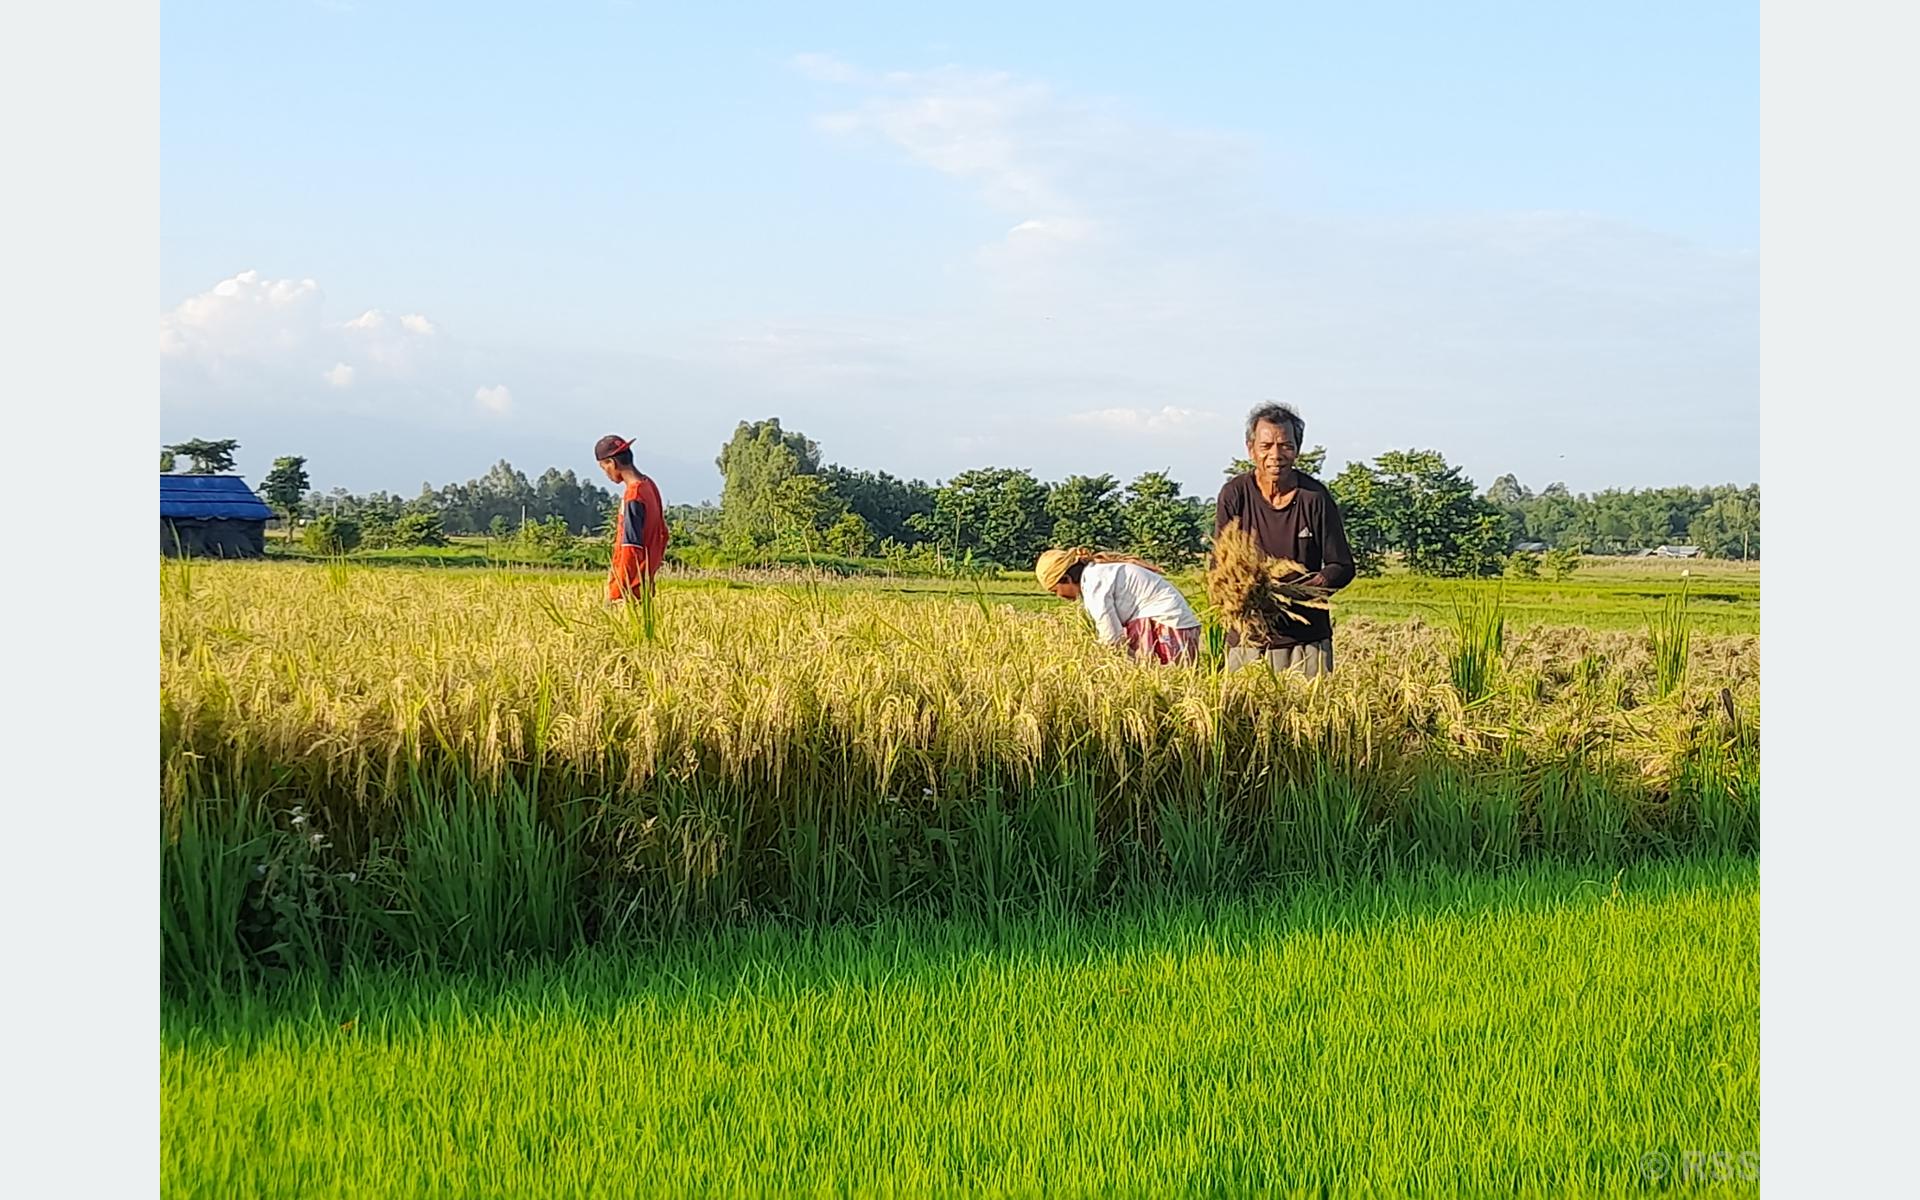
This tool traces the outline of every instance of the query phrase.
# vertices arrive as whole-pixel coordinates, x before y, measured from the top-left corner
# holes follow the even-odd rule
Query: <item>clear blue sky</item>
[[[1750,481],[1758,476],[1758,16],[1753,4],[1265,4],[1177,13],[1167,5],[772,6],[467,5],[261,1],[167,5],[162,11],[162,435],[242,438],[241,469],[256,480],[274,454],[305,453],[317,485],[404,490],[481,473],[494,459],[585,469],[599,433],[634,433],[670,500],[717,495],[712,457],[737,420],[776,415],[820,441],[827,459],[932,479],[975,465],[1031,466],[1043,477],[1170,467],[1192,492],[1210,493],[1239,447],[1243,411],[1265,397],[1295,402],[1335,464],[1413,445],[1440,449],[1483,484],[1507,470],[1535,488]]]

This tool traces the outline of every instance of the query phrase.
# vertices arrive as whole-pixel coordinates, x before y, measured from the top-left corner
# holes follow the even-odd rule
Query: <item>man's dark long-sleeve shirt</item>
[[[1323,483],[1301,474],[1293,497],[1284,508],[1275,508],[1260,492],[1253,472],[1233,476],[1222,488],[1216,504],[1216,534],[1232,521],[1250,532],[1266,556],[1301,562],[1309,574],[1319,574],[1329,588],[1343,588],[1354,579],[1353,557],[1335,501]],[[1328,639],[1333,635],[1330,614],[1322,609],[1302,609],[1308,620],[1269,640],[1273,647],[1304,645]],[[1228,645],[1239,645],[1238,634],[1229,631]]]

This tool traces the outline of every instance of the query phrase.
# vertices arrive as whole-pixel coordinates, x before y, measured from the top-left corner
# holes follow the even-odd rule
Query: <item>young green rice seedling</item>
[[[1490,593],[1475,590],[1453,596],[1453,627],[1456,641],[1449,655],[1450,681],[1463,704],[1473,705],[1488,697],[1498,670],[1505,639],[1505,618],[1502,593],[1497,589]]]
[[[1663,700],[1684,686],[1688,663],[1691,638],[1687,605],[1690,576],[1683,570],[1681,593],[1664,602],[1659,616],[1648,626],[1655,667],[1655,696]]]

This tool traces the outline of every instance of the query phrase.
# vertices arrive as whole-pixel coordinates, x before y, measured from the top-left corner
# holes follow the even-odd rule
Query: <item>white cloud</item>
[[[512,397],[509,389],[502,384],[491,387],[480,387],[475,391],[474,400],[482,409],[497,414],[504,414],[509,411],[512,405]]]
[[[920,164],[971,183],[988,205],[1023,218],[1010,232],[1081,241],[1096,229],[1127,227],[1138,233],[1162,220],[1164,204],[1200,201],[1232,180],[1254,150],[1239,139],[1196,130],[1171,128],[1135,115],[1110,102],[1065,96],[1043,82],[1023,79],[1006,72],[946,67],[930,71],[885,73],[858,107],[820,116],[819,128],[840,136],[871,135],[895,145]],[[859,72],[845,67],[847,82],[866,81]]]
[[[986,201],[998,208],[1044,215],[1068,213],[1074,204],[1061,188],[1059,152],[1069,149],[1044,131],[1056,126],[1054,97],[1044,85],[1018,82],[1005,72],[976,72],[947,68],[927,73],[891,73],[883,90],[856,109],[827,115],[819,120],[822,128],[837,135],[874,134],[906,151],[912,159],[943,173],[967,179],[979,186]]]
[[[1068,419],[1077,424],[1096,427],[1112,432],[1134,434],[1155,434],[1202,429],[1218,426],[1223,420],[1218,414],[1174,406],[1164,406],[1158,409],[1134,408],[1108,408],[1074,413]]]
[[[248,269],[180,302],[160,317],[161,384],[164,403],[281,404],[336,408],[350,390],[361,404],[404,403],[416,408],[438,402],[451,407],[464,400],[464,388],[454,381],[467,372],[433,320],[415,311],[397,317],[380,308],[368,308],[344,322],[328,319],[323,291],[313,279],[268,279]]]
[[[236,356],[297,350],[318,332],[323,296],[314,280],[264,280],[256,270],[246,270],[177,306],[161,318],[160,349],[164,357],[214,362]]]
[[[369,309],[343,325],[355,353],[365,360],[397,375],[408,375],[418,369],[423,358],[431,352],[431,343],[438,331],[429,319],[417,313],[394,317],[379,309]]]
[[[418,336],[429,337],[437,333],[437,327],[429,318],[417,313],[405,314],[395,318],[381,309],[368,309],[356,317],[344,323],[343,328],[362,334],[375,333],[396,327],[402,332]]]

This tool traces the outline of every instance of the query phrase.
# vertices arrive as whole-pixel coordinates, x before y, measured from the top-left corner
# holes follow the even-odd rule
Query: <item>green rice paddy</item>
[[[479,976],[392,970],[220,1001],[171,1002],[162,1013],[163,1190],[175,1196],[1098,1195],[1632,1195],[1667,1189],[1753,1195],[1758,1143],[1758,876],[1751,857],[1638,863],[1619,870],[1543,865],[1496,875],[1431,871],[1353,887],[1310,886],[1228,903],[1173,899],[1090,916],[1028,917],[1010,922],[897,914],[857,926],[755,923],[692,933],[653,948],[515,964]]]

